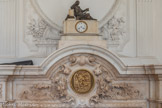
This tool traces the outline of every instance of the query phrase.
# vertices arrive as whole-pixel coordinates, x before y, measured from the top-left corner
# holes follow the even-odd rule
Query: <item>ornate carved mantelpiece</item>
[[[82,20],[82,16],[76,17],[70,15],[74,15],[74,11],[71,7],[68,18],[64,22],[64,31],[58,43],[58,49],[46,58],[42,64],[38,66],[14,66],[16,65],[10,66],[6,65],[4,66],[0,66],[0,108],[16,107],[17,108],[57,108],[61,107],[66,108],[66,107],[97,108],[103,107],[104,108],[161,108],[160,96],[161,84],[159,80],[161,76],[155,75],[159,72],[155,70],[155,65],[143,66],[127,66],[120,60],[118,56],[108,50],[107,51],[107,46],[117,48],[119,51],[126,44],[127,36],[125,29],[126,23],[125,18],[111,17],[107,23],[103,24],[92,18],[88,20],[89,14],[87,14]],[[27,24],[29,28],[25,40],[29,40],[32,38],[31,42],[26,42],[29,44],[33,51],[39,49],[42,53],[46,48],[42,51],[42,45],[51,48],[55,48],[56,42],[59,38],[60,32],[46,21],[42,20],[36,20],[31,18],[31,23]],[[103,34],[106,41],[101,36],[99,33]],[[102,27],[97,26],[102,24]],[[119,3],[119,0],[115,1]]]
[[[78,107],[86,106],[87,107],[95,107],[116,105],[116,103],[120,103],[124,105],[122,102],[127,100],[129,104],[129,102],[135,102],[132,107],[135,106],[139,107],[143,107],[147,104],[144,102],[141,105],[141,102],[137,103],[138,100],[143,100],[143,102],[147,97],[147,92],[139,88],[143,87],[148,88],[144,83],[135,84],[134,81],[129,81],[130,78],[121,77],[115,67],[110,63],[104,59],[98,56],[93,54],[81,53],[70,55],[63,58],[56,63],[51,66],[47,73],[47,82],[41,80],[36,83],[29,81],[30,83],[26,85],[22,84],[27,81],[22,81],[22,83],[17,85],[17,89],[21,87],[21,92],[17,92],[16,99],[19,101],[25,101],[45,103],[49,100],[52,104],[69,106]],[[135,78],[131,79],[135,81]],[[111,104],[109,105],[110,100]]]
[[[143,67],[135,67],[134,68],[125,66],[120,60],[117,56],[105,49],[94,46],[78,45],[61,49],[56,52],[52,54],[39,66],[6,66],[0,67],[5,72],[1,75],[0,90],[0,102],[4,105],[9,103],[18,105],[16,108],[24,108],[23,104],[24,105],[37,105],[41,108],[45,108],[42,106],[50,106],[46,108],[65,107],[95,107],[118,108],[147,108],[149,103],[148,99],[150,99],[149,94],[151,87],[150,82],[155,80],[153,76],[141,75],[128,75],[125,73],[132,73],[136,70],[142,72]],[[152,72],[154,68],[150,67],[145,67],[146,71]],[[5,77],[9,75],[11,77]],[[7,69],[4,68],[7,67]]]

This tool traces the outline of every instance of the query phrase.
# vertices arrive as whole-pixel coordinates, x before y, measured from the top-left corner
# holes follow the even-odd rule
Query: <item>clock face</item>
[[[77,31],[77,32],[82,33],[86,32],[88,28],[87,24],[85,24],[87,23],[83,21],[79,21],[76,25],[76,27],[75,27]]]

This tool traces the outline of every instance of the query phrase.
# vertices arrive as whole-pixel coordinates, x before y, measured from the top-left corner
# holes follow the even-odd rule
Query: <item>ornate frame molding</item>
[[[41,66],[44,70],[44,74],[49,70],[47,69],[51,69],[49,68],[58,61],[59,61],[59,59],[63,58],[69,55],[80,53],[86,53],[91,54],[98,55],[108,61],[117,69],[120,74],[122,74],[126,73],[126,69],[127,69],[125,65],[119,58],[117,55],[103,48],[91,45],[74,45],[76,46],[72,46],[60,49],[53,53],[45,60],[43,62],[41,65]]]

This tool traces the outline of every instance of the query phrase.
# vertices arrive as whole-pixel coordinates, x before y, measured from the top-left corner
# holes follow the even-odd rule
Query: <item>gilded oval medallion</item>
[[[94,83],[94,79],[93,76],[89,71],[85,70],[80,70],[76,72],[75,72],[72,77],[71,80],[71,86],[72,88],[76,93],[83,94],[90,92],[93,87]]]

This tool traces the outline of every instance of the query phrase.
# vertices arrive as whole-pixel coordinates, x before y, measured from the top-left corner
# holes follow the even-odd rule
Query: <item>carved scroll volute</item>
[[[77,64],[81,66],[83,66],[87,64],[87,65],[94,66],[95,64],[94,63],[96,59],[94,56],[88,56],[88,57],[83,55],[79,56],[73,56],[75,55],[71,56],[69,59],[70,64],[71,62],[71,66],[77,65]]]

